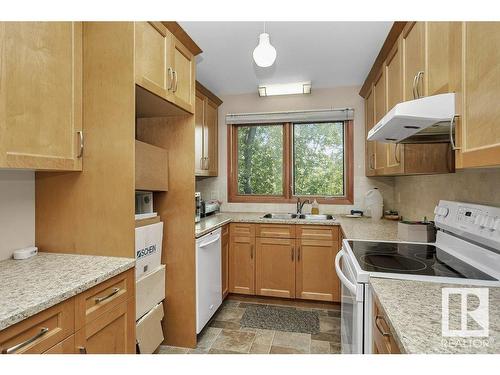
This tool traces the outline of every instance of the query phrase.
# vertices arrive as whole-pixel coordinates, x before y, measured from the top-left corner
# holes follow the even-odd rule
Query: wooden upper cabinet
[[[171,90],[173,96],[173,100],[176,105],[193,114],[195,110],[195,59],[193,54],[181,43],[173,36],[170,49],[173,73],[173,80]]]
[[[82,22],[5,22],[0,24],[1,65],[0,74],[0,168],[23,168],[39,170],[82,170],[82,164],[82,88]]]
[[[365,100],[365,129],[366,127],[365,141],[366,145],[365,150],[366,155],[365,160],[365,170],[366,176],[375,176],[375,164],[374,166],[375,158],[375,146],[376,142],[366,140],[369,131],[373,127],[375,123],[374,118],[374,101],[373,88],[368,94]]]
[[[222,101],[198,82],[196,83],[195,112],[195,176],[211,176],[213,177],[218,175],[218,108]]]
[[[387,96],[387,111],[391,110],[395,105],[403,101],[403,64],[401,43],[401,39],[399,39],[393,47],[386,60],[385,67],[385,72]],[[392,144],[386,144],[386,151],[387,163],[385,173],[397,174],[404,173],[402,159],[404,145]]]
[[[425,96],[424,78],[425,58],[425,43],[424,22],[409,22],[406,26],[402,34],[403,68],[404,73],[403,74],[403,100],[406,101],[415,99],[418,91],[419,96]]]
[[[205,107],[204,109],[205,98],[202,94],[197,91],[195,98],[195,176],[201,176],[206,175],[205,164],[204,142],[205,138],[204,136],[205,124]]]
[[[462,22],[425,22],[425,33],[426,37],[425,46],[425,53],[426,61],[424,81],[426,85],[426,90],[425,95],[427,96],[460,91],[462,58],[461,54],[462,44]]]
[[[496,166],[500,165],[500,110],[498,104],[500,100],[500,22],[466,22],[463,27],[463,67],[464,71],[463,78],[463,99],[459,135],[457,143],[460,148],[458,161],[460,168]]]
[[[171,43],[172,36],[165,26],[158,22],[135,22],[135,65],[136,83],[142,87],[165,99],[169,93],[169,89],[172,83],[172,73],[167,69],[172,65],[171,54],[167,53]]]
[[[279,297],[284,298],[295,298],[295,240],[290,238],[256,238],[256,295]]]
[[[385,71],[386,70],[382,69],[378,75],[375,80],[373,89],[374,101],[374,114],[375,124],[379,122],[387,112],[386,90]],[[387,148],[385,143],[375,142],[375,152],[374,165],[375,173],[381,173],[387,165]]]

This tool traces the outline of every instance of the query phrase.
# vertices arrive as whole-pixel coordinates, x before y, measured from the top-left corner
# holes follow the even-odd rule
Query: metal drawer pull
[[[299,245],[298,250],[298,261],[300,261],[301,253],[301,248]]]
[[[381,327],[379,324],[379,320],[385,320],[382,316],[378,315],[376,315],[375,322],[375,324],[378,330],[382,335],[382,336],[387,337],[391,335],[389,332],[385,332]]]
[[[167,70],[168,76],[168,83],[167,90],[170,91],[172,89],[173,85],[174,76],[173,69],[170,67],[169,66]]]
[[[83,157],[84,147],[84,140],[83,131],[77,131],[77,133],[79,137],[79,152],[77,156],[77,158],[81,158]]]
[[[177,73],[174,69],[173,74],[174,79],[173,90],[171,90],[175,93],[177,92],[178,84],[178,78]]]
[[[4,354],[10,354],[14,353],[18,350],[32,343],[44,335],[49,331],[49,328],[43,327],[41,329],[37,334],[30,338],[10,348],[2,350],[3,355]]]
[[[455,143],[454,137],[453,135],[455,127],[455,119],[457,116],[458,115],[454,115],[451,120],[450,122],[449,131],[450,141],[451,147],[453,151],[458,150],[460,150],[460,147],[457,147]],[[455,134],[456,136],[456,131]]]
[[[291,250],[291,259],[293,263],[294,260],[294,247],[292,247]]]
[[[108,299],[116,294],[120,291],[120,288],[114,288],[112,292],[108,295],[103,297],[97,297],[95,298],[95,302],[96,304],[101,302],[107,299]]]
[[[79,352],[79,354],[87,354],[87,351],[85,347],[84,346],[80,346],[77,348]]]

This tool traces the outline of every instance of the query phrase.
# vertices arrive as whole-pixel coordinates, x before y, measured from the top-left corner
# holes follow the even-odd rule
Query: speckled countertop
[[[493,353],[500,354],[500,287],[489,287],[489,338],[475,337],[471,340],[467,337],[443,337],[441,324],[442,320],[442,287],[465,288],[473,286],[406,280],[371,278],[370,283],[374,292],[380,303],[382,309],[386,314],[391,331],[402,352],[410,354],[431,354],[435,353],[452,354],[487,353]],[[450,322],[460,322],[460,307],[459,296],[450,298],[449,309]],[[473,298],[467,300],[471,306],[468,310],[474,310]],[[453,329],[459,328],[450,323]]]
[[[0,331],[18,322],[59,303],[133,267],[136,259],[127,258],[45,253],[41,252],[36,256],[26,260],[8,260],[0,261]]]
[[[267,223],[290,224],[338,225],[341,226],[346,238],[351,239],[391,240],[397,240],[397,222],[386,220],[381,220],[374,222],[368,218],[349,218],[342,215],[334,215],[336,220],[329,220],[281,219],[263,219],[264,213],[248,213],[224,212],[203,219],[195,225],[195,231],[196,239],[230,222]]]

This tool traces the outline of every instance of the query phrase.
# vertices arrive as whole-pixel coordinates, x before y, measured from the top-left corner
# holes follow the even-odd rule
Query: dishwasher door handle
[[[200,244],[199,247],[199,248],[203,248],[208,246],[220,240],[221,236],[219,233],[215,238],[215,239],[212,240],[208,242]]]

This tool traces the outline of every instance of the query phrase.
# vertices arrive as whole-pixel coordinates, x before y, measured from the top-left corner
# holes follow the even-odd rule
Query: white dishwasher
[[[221,229],[219,228],[203,236],[196,240],[196,303],[197,333],[198,335],[222,303],[221,253]]]

